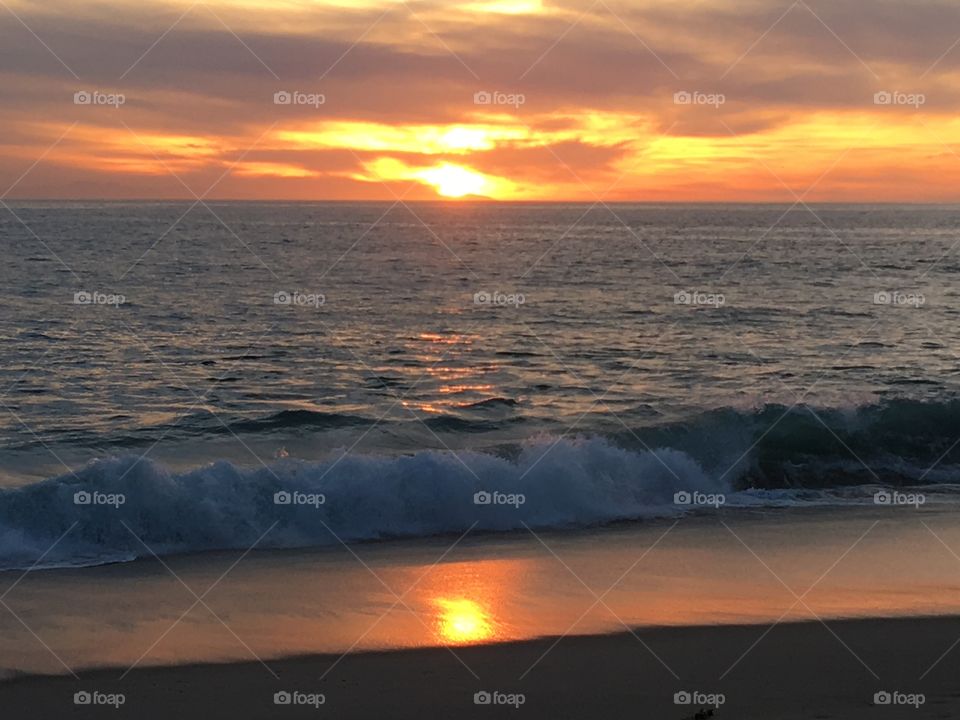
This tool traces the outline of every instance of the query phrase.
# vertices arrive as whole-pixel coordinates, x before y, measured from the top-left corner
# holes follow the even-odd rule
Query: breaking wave
[[[259,547],[284,548],[478,531],[585,527],[618,521],[677,515],[690,509],[673,501],[677,492],[724,494],[726,508],[832,505],[869,502],[877,487],[923,485],[940,501],[954,502],[960,495],[955,484],[960,476],[960,401],[926,402],[899,400],[847,410],[773,406],[750,411],[727,409],[707,412],[684,424],[663,424],[607,437],[542,437],[495,452],[425,450],[406,456],[343,455],[318,462],[283,458],[267,466],[248,468],[223,460],[185,471],[174,471],[153,461],[124,455],[106,457],[68,474],[19,487],[0,490],[0,568],[97,564],[150,555]],[[344,418],[290,414],[271,417],[260,429],[281,424],[340,424]],[[476,504],[475,493],[502,493],[489,504]],[[275,503],[276,493],[289,493],[290,504]],[[444,427],[448,432],[473,432],[475,428]]]

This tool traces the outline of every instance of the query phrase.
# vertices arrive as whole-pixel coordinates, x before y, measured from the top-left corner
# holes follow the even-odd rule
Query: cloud
[[[813,0],[788,6],[773,0],[609,0],[595,5],[577,0],[472,0],[460,2],[382,0],[263,3],[225,0],[195,7],[185,0],[145,4],[126,1],[73,3],[53,0],[42,5],[18,1],[10,6],[37,37],[8,12],[0,17],[0,76],[5,92],[1,114],[0,169],[13,180],[39,156],[62,173],[34,171],[16,190],[54,196],[85,186],[114,195],[157,190],[146,178],[176,172],[198,183],[235,166],[222,192],[315,193],[330,197],[371,192],[364,171],[373,163],[410,169],[393,174],[417,181],[416,173],[448,164],[509,182],[496,188],[521,193],[529,188],[590,198],[577,176],[598,187],[628,171],[624,188],[637,187],[654,173],[677,192],[703,192],[703,183],[681,174],[742,173],[754,155],[815,178],[814,162],[827,164],[853,141],[872,147],[886,162],[871,161],[863,171],[883,173],[891,187],[914,175],[883,170],[897,160],[934,166],[945,183],[948,158],[936,150],[955,137],[952,120],[960,105],[960,45],[953,48],[960,6],[931,0]],[[123,107],[77,106],[72,99],[77,90],[124,93]],[[923,94],[924,105],[879,107],[873,101],[878,90]],[[523,104],[492,107],[474,104],[477,91],[523,94]],[[723,106],[677,104],[677,91],[723,95]],[[275,104],[277,91],[323,95],[323,104]],[[845,124],[864,130],[876,123],[871,137],[846,137]],[[804,152],[811,130],[841,130],[816,136],[816,152]],[[865,192],[878,193],[881,179],[854,184]],[[48,149],[73,122],[74,127],[53,151]],[[758,193],[753,177],[743,188]]]

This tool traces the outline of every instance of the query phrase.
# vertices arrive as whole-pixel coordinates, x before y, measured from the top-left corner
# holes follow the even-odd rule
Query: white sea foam
[[[461,532],[472,526],[481,531],[580,526],[680,512],[673,499],[679,490],[715,493],[730,489],[707,476],[690,456],[668,449],[640,453],[616,447],[601,438],[585,439],[542,439],[527,445],[514,460],[482,453],[424,451],[400,457],[346,455],[320,463],[281,459],[269,467],[245,468],[223,461],[178,474],[154,462],[133,457],[115,457],[99,460],[76,472],[27,486],[0,491],[0,567],[20,567],[34,562],[76,521],[76,526],[42,559],[42,566],[112,561],[150,554],[133,533],[157,554],[248,547],[276,522],[260,543],[260,547],[294,547],[388,538],[416,537]],[[120,505],[76,504],[75,494],[83,491],[125,498]],[[524,497],[523,504],[476,504],[474,495],[485,492]],[[276,504],[275,493],[282,492],[323,498],[323,502]]]
[[[320,463],[283,458],[266,467],[243,468],[224,460],[185,472],[174,472],[152,461],[130,456],[101,459],[76,472],[18,488],[0,490],[0,568],[82,565],[122,561],[150,555],[252,547],[289,548],[368,540],[420,537],[474,531],[583,527],[617,521],[762,507],[871,505],[875,486],[799,489],[733,490],[734,474],[716,478],[685,453],[674,449],[636,451],[618,447],[603,438],[541,438],[524,446],[515,458],[470,451],[454,453],[426,450],[407,456],[341,455]],[[960,495],[955,485],[926,489],[935,502],[956,502]],[[124,502],[77,504],[78,495],[120,499]]]

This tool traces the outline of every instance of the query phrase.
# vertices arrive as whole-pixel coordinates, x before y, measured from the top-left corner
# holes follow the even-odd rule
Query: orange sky
[[[209,0],[110,0],[87,2],[8,0],[0,10],[0,125],[0,197],[45,198],[425,199],[475,197],[509,200],[701,201],[955,201],[960,197],[960,4],[943,0],[811,0],[596,0]]]

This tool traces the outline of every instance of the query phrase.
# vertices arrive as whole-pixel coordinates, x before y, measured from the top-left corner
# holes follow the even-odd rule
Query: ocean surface
[[[960,337],[956,206],[590,205],[481,204],[75,203],[14,202],[0,216],[0,289],[0,569],[100,564],[150,555],[228,549],[309,547],[351,542],[531,528],[562,530],[696,513],[731,513],[813,506],[955,504],[960,500]]]

